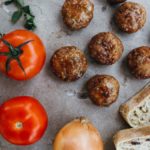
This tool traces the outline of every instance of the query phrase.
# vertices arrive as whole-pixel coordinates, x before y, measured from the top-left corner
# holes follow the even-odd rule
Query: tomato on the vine
[[[48,117],[46,112],[44,108],[35,98],[27,96],[23,96],[21,97],[16,97],[9,100],[3,103],[0,107],[0,132],[3,137],[9,142],[13,144],[20,145],[29,145],[34,143],[38,141],[43,135],[47,127],[48,121]]]
[[[0,40],[0,71],[7,75],[7,76],[16,80],[27,80],[33,77],[40,72],[44,64],[46,56],[45,48],[42,42],[38,36],[32,32],[31,31],[23,30],[16,30],[5,35],[1,35]]]

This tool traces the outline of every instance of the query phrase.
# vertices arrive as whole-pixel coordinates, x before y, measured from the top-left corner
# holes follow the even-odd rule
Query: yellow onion
[[[64,126],[58,133],[55,138],[53,146],[53,150],[103,150],[103,143],[100,135],[98,131],[89,120],[83,117],[82,118],[76,119],[69,123]]]

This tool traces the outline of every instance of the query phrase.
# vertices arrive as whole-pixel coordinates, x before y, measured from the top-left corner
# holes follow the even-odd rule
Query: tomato
[[[30,31],[24,30],[18,30],[11,32],[3,36],[1,36],[0,43],[0,71],[7,75],[7,76],[16,80],[27,80],[33,77],[37,74],[39,73],[43,66],[45,61],[46,55],[45,49],[43,44],[39,37],[37,35]]]
[[[9,142],[13,144],[20,145],[27,145],[32,144],[39,140],[43,135],[47,127],[48,121],[47,113],[43,107],[35,98],[26,96],[21,96],[23,97],[19,97],[13,98],[3,103],[0,107],[0,132],[3,137]]]

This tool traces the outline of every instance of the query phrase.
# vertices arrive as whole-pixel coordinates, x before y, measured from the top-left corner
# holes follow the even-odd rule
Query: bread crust
[[[133,139],[140,138],[146,138],[148,137],[149,139],[150,135],[150,126],[145,126],[147,127],[138,128],[134,128],[122,130],[116,133],[113,138],[114,143],[116,147],[117,150],[118,145],[123,142],[129,141]]]
[[[149,96],[150,96],[150,81],[143,89],[138,92],[125,103],[124,104],[120,106],[119,112],[120,112],[122,116],[127,122],[131,127],[134,127],[130,121],[129,118],[129,113],[134,109],[140,105],[140,103],[141,103],[146,100],[144,99]]]

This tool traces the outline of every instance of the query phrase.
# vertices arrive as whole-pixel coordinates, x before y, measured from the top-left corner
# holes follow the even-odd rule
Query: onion
[[[66,125],[60,130],[56,136],[53,146],[53,150],[103,150],[103,143],[100,135],[98,131],[89,120],[83,117],[76,119]]]

